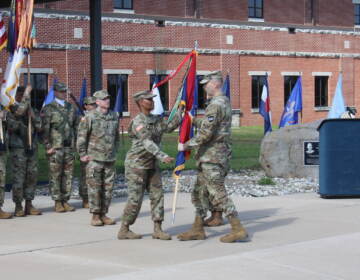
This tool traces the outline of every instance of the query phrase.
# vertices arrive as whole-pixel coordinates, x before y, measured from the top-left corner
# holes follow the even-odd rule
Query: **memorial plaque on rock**
[[[319,141],[304,141],[303,149],[304,153],[304,164],[305,166],[310,165],[319,165]]]

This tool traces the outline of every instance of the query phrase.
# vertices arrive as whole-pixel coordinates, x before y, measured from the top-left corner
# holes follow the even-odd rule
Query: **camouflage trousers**
[[[84,200],[88,200],[88,188],[86,182],[86,169],[87,163],[80,161],[80,176],[79,189],[79,193],[80,197]]]
[[[206,163],[201,163],[198,167],[198,173],[197,178],[194,189],[192,193],[192,202],[196,210],[196,214],[202,217],[206,217],[208,210],[211,209],[224,212],[226,216],[233,215],[238,216],[234,204],[227,194],[225,187],[225,178],[227,174],[228,170],[222,166],[218,164]]]
[[[3,206],[5,193],[5,183],[6,165],[6,153],[4,152],[0,152],[0,208]]]
[[[107,214],[111,201],[113,188],[115,176],[115,162],[110,162],[90,161],[86,167],[86,184],[88,187],[89,205],[90,209],[90,213],[103,214]]]
[[[52,199],[56,201],[68,201],[70,198],[72,187],[72,183],[74,163],[74,152],[72,148],[65,148],[61,149],[56,149],[54,154],[48,156],[49,164],[49,185],[51,193]]]
[[[13,176],[12,192],[13,198],[14,203],[20,203],[24,200],[33,200],[34,198],[37,181],[38,168],[37,161],[37,150],[35,149],[33,155],[26,155],[25,149],[18,148],[20,149],[11,149],[10,152],[11,165]]]
[[[123,212],[122,221],[129,225],[134,223],[139,213],[142,203],[145,190],[149,191],[149,196],[150,200],[152,220],[155,222],[162,222],[164,219],[164,197],[162,185],[161,177],[159,169],[140,169],[128,167],[125,167],[125,176],[127,181],[128,189],[128,198],[127,203]]]

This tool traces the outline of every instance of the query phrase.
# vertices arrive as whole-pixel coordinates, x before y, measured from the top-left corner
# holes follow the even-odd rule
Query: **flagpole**
[[[177,199],[178,190],[179,182],[179,176],[177,176],[176,179],[176,183],[174,193],[172,208],[172,224],[174,224],[175,220],[176,209]]]
[[[32,148],[32,128],[31,111],[31,92],[29,92],[30,98],[28,110],[28,130],[29,150],[33,149]],[[31,85],[30,68],[30,63],[31,59],[30,57],[30,53],[28,53],[27,60],[27,67],[28,79],[27,84],[30,85]]]

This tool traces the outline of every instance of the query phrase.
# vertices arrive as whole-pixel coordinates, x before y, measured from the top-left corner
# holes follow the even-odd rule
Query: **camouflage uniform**
[[[23,101],[17,105],[11,107],[11,111],[8,115],[7,122],[8,126],[9,142],[11,165],[13,173],[13,183],[12,187],[13,199],[14,203],[21,203],[24,199],[30,201],[34,199],[35,191],[37,180],[37,173],[38,169],[37,160],[37,136],[36,131],[41,130],[41,121],[38,112],[32,110],[35,116],[32,120],[32,150],[29,150],[28,135],[28,116],[27,114],[30,103],[30,97],[28,96],[23,98]]]
[[[75,131],[77,120],[75,108],[71,104],[64,100],[64,106],[61,105],[55,100],[43,108],[43,140],[46,150],[54,148],[56,152],[48,156],[50,173],[49,178],[49,184],[53,201],[58,201],[67,202],[70,198],[72,186],[72,182],[74,159]]]
[[[88,201],[88,188],[86,184],[86,169],[87,163],[85,162],[80,161],[80,175],[79,190],[79,194],[83,201]],[[95,103],[96,99],[95,97],[91,96],[84,98],[84,104],[88,105],[93,104]],[[84,111],[85,114],[89,113],[88,111]]]
[[[88,187],[88,191],[90,207],[90,213],[97,214],[107,214],[110,205],[115,174],[115,168],[116,154],[119,138],[119,132],[118,115],[110,111],[106,114],[102,113],[99,108],[89,112],[81,119],[78,130],[77,141],[77,149],[80,157],[90,156],[90,160],[87,164],[86,169],[86,184]]]
[[[225,178],[229,170],[229,162],[231,155],[231,145],[230,141],[231,131],[231,119],[232,115],[230,103],[226,96],[214,96],[211,100],[206,109],[204,118],[200,120],[195,119],[195,123],[199,128],[197,135],[185,144],[187,148],[196,149],[195,159],[197,160],[198,175],[192,195],[192,202],[196,209],[196,214],[204,218],[212,204],[212,209],[225,212],[226,216],[232,215],[236,216],[237,214],[235,207],[232,201],[228,196],[225,187]]]
[[[0,150],[0,210],[2,207],[4,202],[5,190],[5,186],[6,180],[5,182],[6,171],[6,146],[2,146],[5,150]],[[3,128],[4,144],[7,142],[5,138],[6,136],[6,125],[5,121],[2,121]]]
[[[159,116],[150,115],[148,116],[142,113],[138,114],[131,122],[128,129],[129,136],[132,140],[132,146],[127,153],[125,164],[125,175],[128,186],[128,199],[124,211],[122,219],[126,224],[130,225],[134,223],[141,207],[145,189],[150,193],[152,220],[155,222],[162,222],[164,219],[164,198],[161,178],[158,161],[169,156],[161,151],[159,147],[163,133],[167,132],[171,132],[179,126],[181,119],[181,113],[180,109],[173,120],[169,123],[164,119]]]

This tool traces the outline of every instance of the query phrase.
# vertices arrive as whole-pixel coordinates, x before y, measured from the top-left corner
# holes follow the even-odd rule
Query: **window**
[[[38,73],[30,73],[30,79],[31,85],[33,89],[31,95],[31,105],[32,107],[38,109],[36,110],[41,110],[44,101],[47,95],[48,91],[48,74]],[[26,87],[28,79],[28,74],[24,74],[24,86]]]
[[[315,107],[324,107],[328,106],[328,76],[315,76]]]
[[[110,95],[110,108],[113,109],[115,105],[116,99],[118,92],[118,91],[121,86],[123,97],[122,99],[123,103],[123,112],[128,112],[128,75],[126,74],[108,74],[107,77],[107,89]]]
[[[160,97],[164,110],[167,111],[169,110],[169,93],[168,82],[159,87],[158,90],[159,88]],[[150,74],[150,82],[149,89],[151,90],[153,86],[153,85],[156,78],[156,82],[158,82],[164,79],[168,75],[156,75],[152,74],[151,76]]]
[[[133,1],[131,0],[115,0],[113,1],[114,9],[128,9],[132,10],[133,8]]]
[[[360,25],[360,4],[354,4],[354,24],[356,25]]]
[[[293,89],[297,81],[298,77],[299,76],[284,76],[284,104],[286,104],[290,96],[291,92]]]
[[[263,0],[248,0],[248,17],[251,18],[263,18]]]
[[[266,76],[265,75],[263,76],[254,75],[253,77],[252,75],[252,101],[251,108],[254,109],[258,109],[260,104],[260,102],[263,86],[264,85],[266,80]]]
[[[197,108],[195,109],[199,109],[203,110],[206,108],[207,96],[206,92],[204,88],[204,84],[200,84],[200,81],[203,79],[204,75],[197,75],[197,81],[196,79],[198,92],[197,97]]]

